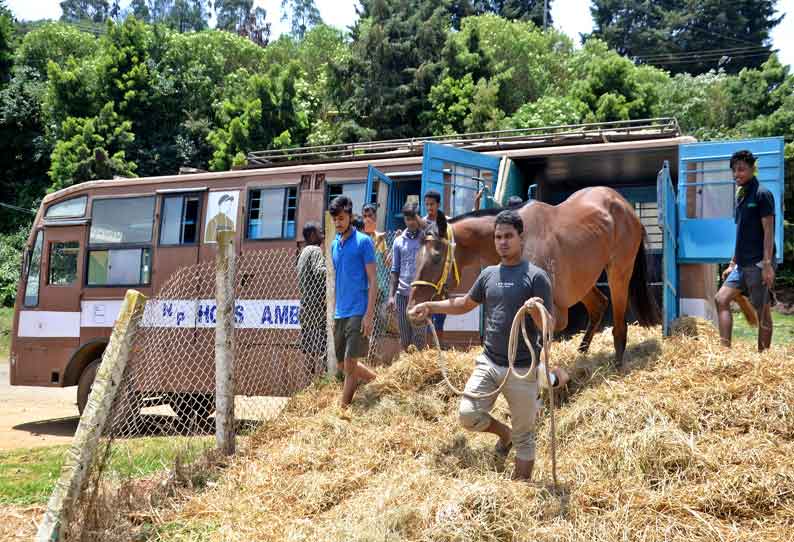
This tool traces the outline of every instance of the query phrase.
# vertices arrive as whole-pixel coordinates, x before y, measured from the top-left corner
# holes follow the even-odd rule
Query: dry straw
[[[551,491],[545,416],[538,427],[538,459],[532,484],[511,481],[512,458],[505,463],[493,456],[493,436],[464,432],[457,421],[457,400],[443,383],[434,352],[406,354],[390,367],[381,370],[379,380],[361,391],[348,415],[336,408],[340,391],[338,383],[317,384],[291,400],[281,416],[263,426],[214,489],[196,495],[161,519],[160,537],[173,540],[440,541],[591,541],[658,540],[791,541],[794,534],[794,350],[777,347],[760,356],[748,344],[737,344],[731,352],[721,349],[710,325],[690,320],[678,326],[681,336],[662,342],[659,331],[630,327],[626,369],[618,373],[607,365],[613,354],[611,332],[598,334],[587,357],[575,353],[579,337],[553,345],[552,363],[566,365],[576,376],[558,413],[558,454],[561,494]],[[469,374],[477,350],[447,356],[451,380],[461,387]],[[503,418],[508,414],[501,397],[494,414]]]

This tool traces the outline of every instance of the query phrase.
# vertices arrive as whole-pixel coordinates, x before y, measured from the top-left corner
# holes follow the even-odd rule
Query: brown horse
[[[517,210],[524,222],[524,258],[547,271],[551,279],[554,307],[549,309],[555,318],[555,332],[568,327],[568,308],[581,301],[587,309],[589,320],[579,351],[586,353],[608,307],[608,298],[595,287],[599,276],[606,269],[611,298],[614,323],[613,333],[617,365],[621,365],[626,345],[627,331],[625,313],[630,300],[640,325],[651,326],[661,323],[658,307],[648,287],[644,241],[645,231],[632,206],[616,191],[603,186],[579,190],[562,203],[554,206],[539,202],[530,202]],[[502,209],[487,209],[469,213],[447,220],[440,212],[436,224],[427,225],[423,249],[417,261],[416,280],[412,286],[409,307],[445,295],[447,286],[457,274],[457,267],[494,265],[500,262],[493,242],[495,217]]]

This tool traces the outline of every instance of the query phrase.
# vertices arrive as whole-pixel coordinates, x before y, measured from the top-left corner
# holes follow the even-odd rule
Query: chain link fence
[[[137,515],[141,499],[149,505],[158,498],[173,494],[175,486],[206,483],[207,473],[219,458],[216,449],[216,337],[215,328],[221,319],[222,308],[216,307],[216,273],[233,275],[233,328],[230,344],[233,354],[234,425],[236,434],[244,439],[264,421],[278,415],[289,397],[310,385],[317,378],[341,378],[341,373],[327,375],[326,266],[331,264],[321,247],[305,247],[301,250],[273,249],[246,252],[234,258],[230,267],[220,269],[216,261],[201,263],[178,270],[133,318],[138,325],[132,341],[132,351],[96,453],[96,458],[65,531],[67,540],[127,539],[134,530],[129,520]],[[378,291],[374,327],[366,362],[375,366],[390,363],[400,351],[396,319],[387,306],[392,244],[396,234],[386,233],[377,253]]]

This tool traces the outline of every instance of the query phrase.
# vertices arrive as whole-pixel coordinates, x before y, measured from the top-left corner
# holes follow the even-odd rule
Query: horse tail
[[[735,299],[742,312],[749,326],[754,327],[758,327],[758,317],[755,309],[750,302],[748,298],[744,295],[740,295]]]
[[[649,327],[661,324],[661,314],[655,297],[648,284],[648,276],[645,243],[643,234],[643,240],[640,244],[635,258],[634,267],[629,286],[629,298],[636,317],[640,325],[645,327]]]

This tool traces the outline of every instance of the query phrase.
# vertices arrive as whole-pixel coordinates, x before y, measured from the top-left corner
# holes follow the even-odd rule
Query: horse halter
[[[451,269],[456,282],[456,286],[460,284],[460,279],[459,272],[454,252],[456,244],[454,239],[454,235],[452,227],[448,223],[447,228],[447,239],[438,239],[448,245],[447,256],[445,259],[441,275],[438,281],[434,283],[428,281],[416,280],[411,283],[411,287],[422,286],[427,286],[432,287],[435,291],[433,298],[437,296],[441,296],[448,280]]]

